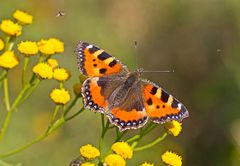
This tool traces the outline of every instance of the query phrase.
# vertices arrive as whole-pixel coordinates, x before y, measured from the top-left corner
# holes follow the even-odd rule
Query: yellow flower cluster
[[[124,166],[126,165],[126,161],[119,155],[115,154],[111,154],[107,156],[104,160],[104,164],[106,164],[108,166]]]
[[[181,156],[178,155],[172,152],[166,151],[161,157],[163,161],[164,162],[170,166],[181,166],[182,164],[182,160]]]
[[[0,37],[0,51],[3,50],[4,46],[4,43],[2,39]]]
[[[86,162],[84,163],[82,163],[81,166],[95,166],[95,164],[94,163]]]
[[[0,25],[0,29],[5,33],[11,36],[15,37],[21,35],[21,33],[22,27],[16,23],[12,22],[14,21],[8,20],[3,20]]]
[[[47,61],[48,63],[51,67],[53,69],[57,67],[58,67],[58,61],[55,59],[48,59]]]
[[[180,133],[182,129],[181,123],[175,120],[168,122],[164,124],[164,126],[169,132],[170,133],[175,136],[178,136]]]
[[[132,149],[127,142],[117,142],[113,144],[111,148],[113,152],[114,152],[119,155],[125,159],[131,159],[133,154],[133,150]]]
[[[147,162],[142,163],[140,166],[154,166],[154,164],[151,164]]]
[[[18,21],[23,24],[31,24],[33,20],[33,16],[25,12],[20,10],[16,10],[13,15],[14,18]]]
[[[100,156],[100,151],[95,147],[89,144],[88,144],[86,145],[85,145],[81,147],[80,148],[80,155],[85,158],[91,160],[95,159],[95,158]]]
[[[63,88],[59,89],[54,89],[50,94],[51,99],[57,104],[66,104],[70,99],[70,95],[68,91]]]
[[[19,52],[25,55],[26,56],[30,56],[34,55],[38,53],[38,47],[36,43],[37,42],[27,41],[22,41],[20,42],[22,43],[18,44],[18,48]]]
[[[43,39],[37,43],[38,45],[39,50],[43,55],[48,56],[52,55],[56,53],[60,53],[64,52],[64,43],[59,40],[55,38],[51,38],[47,40]]]
[[[40,63],[34,66],[33,68],[33,72],[43,79],[51,79],[53,76],[53,72],[51,66],[46,63],[42,62],[43,63]]]
[[[58,81],[63,82],[61,81],[66,81],[70,76],[69,72],[65,69],[63,68],[57,68],[53,70],[53,78]]]
[[[0,67],[7,68],[5,69],[10,69],[14,67],[19,64],[19,60],[18,59],[14,53],[13,51],[8,51],[4,52],[1,56],[0,54]]]

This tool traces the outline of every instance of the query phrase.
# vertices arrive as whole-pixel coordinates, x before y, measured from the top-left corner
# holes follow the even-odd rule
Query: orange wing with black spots
[[[153,122],[158,123],[164,123],[173,120],[181,121],[185,118],[189,116],[189,114],[185,106],[176,99],[174,97],[164,90],[156,85],[148,81],[143,80],[142,90],[144,101],[144,105],[148,116]]]
[[[82,73],[83,74],[87,76],[102,76],[106,75],[117,74],[127,70],[125,66],[122,64],[116,59],[107,53],[103,50],[93,45],[91,45],[85,42],[79,42],[76,48],[75,52],[77,56],[79,69]]]

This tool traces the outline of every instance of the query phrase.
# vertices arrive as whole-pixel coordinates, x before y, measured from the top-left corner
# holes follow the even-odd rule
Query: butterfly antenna
[[[176,71],[172,70],[171,71],[169,70],[161,70],[157,71],[151,70],[144,70],[141,72],[146,73],[170,73],[170,72],[174,73]]]
[[[138,62],[137,51],[137,47],[138,43],[135,39],[134,43],[135,55],[135,61],[137,69],[138,69],[139,65]]]

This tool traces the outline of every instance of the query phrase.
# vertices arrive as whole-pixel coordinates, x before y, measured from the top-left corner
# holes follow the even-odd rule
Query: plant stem
[[[101,114],[102,129],[101,137],[99,143],[99,149],[101,153],[102,154],[102,150],[104,137],[108,129],[110,123],[109,122],[108,120],[105,126],[104,114]],[[99,163],[101,161],[102,157],[102,155],[101,155],[99,159]]]
[[[22,73],[22,86],[26,85],[25,84],[25,77],[26,71],[29,61],[29,57],[25,57],[24,59],[24,63]]]
[[[152,142],[143,146],[139,147],[134,149],[134,151],[139,151],[147,149],[152,147],[166,138],[167,134],[168,135],[166,131],[163,135]]]
[[[80,114],[82,111],[83,113],[84,108],[83,106],[80,110],[71,116],[67,118],[66,117],[66,121],[68,121]]]
[[[10,111],[10,107],[9,94],[8,85],[8,81],[7,74],[6,74],[3,80],[4,92],[4,99],[7,111]]]
[[[1,73],[0,78],[0,87],[1,89],[2,82],[5,77],[6,77],[7,73],[7,71],[5,70]]]
[[[51,125],[53,123],[57,115],[60,108],[60,105],[56,105],[54,111],[51,121]]]
[[[75,96],[74,100],[72,102],[64,112],[64,116],[68,115],[67,114],[72,108],[76,103],[80,96]],[[84,108],[84,107],[83,106],[83,108]]]

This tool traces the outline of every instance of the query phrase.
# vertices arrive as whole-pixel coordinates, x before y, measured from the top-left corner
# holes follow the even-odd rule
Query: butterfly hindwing
[[[136,86],[136,87],[131,88],[127,95],[127,97],[117,106],[111,109],[109,114],[107,115],[111,123],[115,124],[119,129],[121,131],[123,131],[127,129],[136,129],[141,127],[145,125],[146,124],[148,119],[147,114],[145,110],[143,100],[141,96],[141,91],[140,86]]]
[[[148,116],[153,122],[158,123],[164,123],[172,120],[176,120],[180,121],[185,118],[189,116],[189,114],[185,106],[167,92],[153,83],[149,82],[150,81],[143,80],[142,83],[142,90],[144,101],[144,105]]]
[[[93,45],[89,44],[85,42],[78,42],[77,46],[75,51],[77,56],[79,69],[82,73],[83,74],[87,76],[101,76],[115,74],[120,73],[123,71],[127,70],[125,66],[122,64],[116,59],[107,53],[103,50]]]

